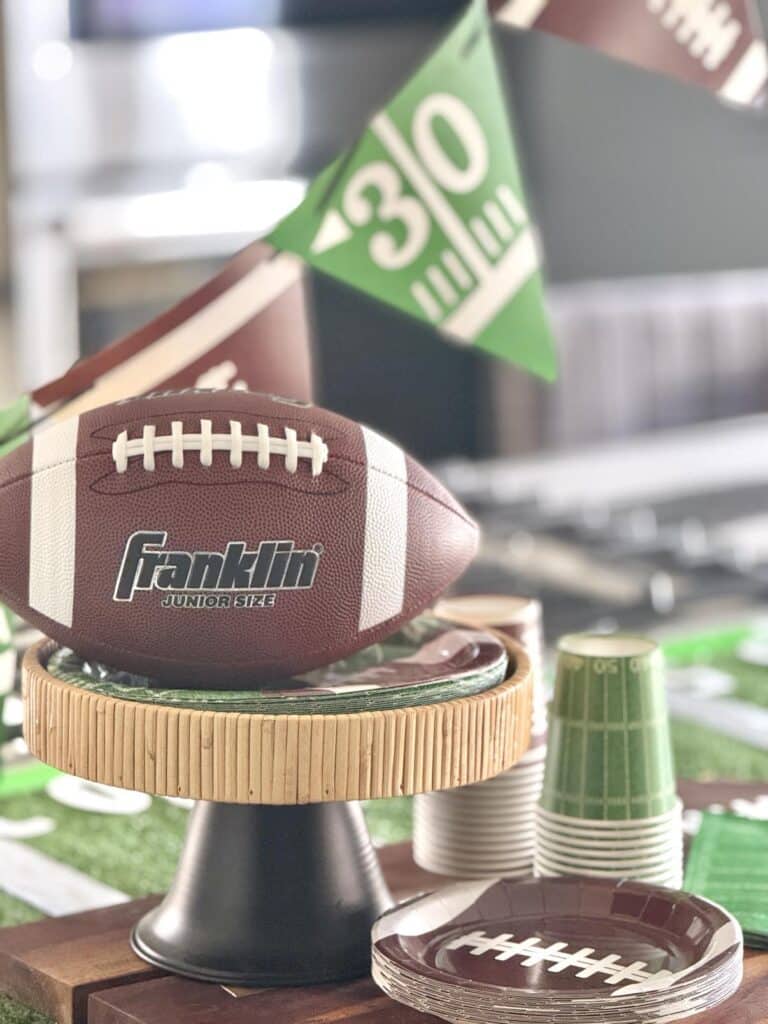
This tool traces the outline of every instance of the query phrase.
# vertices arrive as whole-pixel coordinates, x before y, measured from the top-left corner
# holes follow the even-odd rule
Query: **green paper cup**
[[[540,807],[553,814],[593,821],[634,821],[666,815],[675,808],[677,799],[665,691],[663,656],[656,644],[645,638],[633,636],[576,634],[562,638],[558,645],[558,662],[554,697],[550,708],[548,752]]]
[[[672,811],[659,816],[637,819],[603,820],[580,818],[573,816],[554,814],[542,808],[540,804],[537,809],[537,817],[540,827],[562,834],[590,837],[606,836],[617,837],[621,836],[641,838],[659,834],[666,834],[673,827],[681,827],[682,813],[682,801],[678,798]]]

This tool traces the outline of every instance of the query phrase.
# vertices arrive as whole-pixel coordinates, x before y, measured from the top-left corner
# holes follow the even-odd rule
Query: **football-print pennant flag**
[[[454,340],[502,356],[549,380],[556,372],[554,348],[544,309],[538,245],[528,214],[492,42],[486,4],[475,0],[431,57],[413,75],[385,109],[376,114],[357,144],[326,168],[310,185],[305,201],[268,236],[272,245],[301,255],[310,265],[435,327]]]
[[[32,391],[0,411],[0,457],[22,443],[38,426],[137,394],[166,389],[240,387],[271,391],[307,400],[312,396],[310,327],[305,306],[305,263],[290,254],[276,252],[272,247],[257,241],[234,256],[213,279],[145,326],[75,364],[66,374]]]
[[[758,106],[763,103],[768,79],[768,54],[756,0],[489,0],[498,22],[522,29],[535,28],[590,47],[621,60],[707,88],[728,102],[744,106]]]

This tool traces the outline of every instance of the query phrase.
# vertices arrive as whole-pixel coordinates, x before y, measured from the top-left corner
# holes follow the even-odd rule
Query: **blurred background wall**
[[[2,3],[3,150],[0,264],[0,397],[51,378],[75,360],[140,324],[205,280],[228,255],[267,229],[299,200],[305,181],[340,151],[435,41],[459,3],[446,0],[221,0],[216,4],[186,0],[35,0],[29,3]],[[728,110],[707,93],[618,64],[550,37],[497,32],[527,180],[548,260],[550,304],[562,360],[561,381],[552,388],[498,362],[449,347],[417,325],[330,281],[315,279],[320,400],[397,435],[423,457],[530,452],[764,410],[768,404],[768,199],[768,123],[765,114]]]

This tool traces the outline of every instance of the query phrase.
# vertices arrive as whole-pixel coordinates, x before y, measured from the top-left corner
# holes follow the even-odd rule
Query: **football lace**
[[[142,457],[144,471],[154,472],[157,454],[171,452],[171,465],[176,469],[183,469],[185,462],[185,452],[199,453],[200,464],[205,467],[212,466],[214,451],[228,452],[231,468],[242,468],[244,455],[255,454],[257,466],[261,469],[269,469],[272,455],[284,458],[287,472],[296,473],[300,459],[310,459],[312,476],[319,476],[328,458],[328,447],[318,435],[312,432],[309,440],[299,440],[295,429],[285,427],[283,437],[271,435],[267,425],[259,422],[256,434],[244,434],[240,421],[229,421],[229,433],[214,433],[211,420],[201,419],[199,433],[185,432],[182,421],[172,421],[170,435],[158,435],[154,425],[145,425],[141,437],[129,438],[127,430],[121,432],[113,443],[112,454],[117,473],[126,473],[130,458]]]
[[[615,954],[594,958],[595,949],[590,947],[569,951],[566,942],[555,942],[543,947],[540,937],[532,937],[516,942],[511,932],[489,937],[484,931],[480,930],[458,937],[444,946],[448,950],[468,949],[473,956],[480,956],[486,953],[493,953],[496,960],[503,961],[516,957],[521,958],[523,967],[532,967],[543,963],[549,964],[548,971],[558,973],[570,969],[575,970],[578,978],[587,978],[598,974],[607,985],[617,985],[621,982],[644,982],[652,979],[657,985],[674,979],[674,973],[667,970],[650,972],[642,960],[623,965],[619,956]]]

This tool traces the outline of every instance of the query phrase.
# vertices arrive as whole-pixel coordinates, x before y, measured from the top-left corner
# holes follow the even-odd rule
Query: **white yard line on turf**
[[[2,838],[0,842],[0,889],[49,916],[54,917],[106,907],[130,901],[130,897],[124,893],[94,879],[80,871],[50,857],[25,844]]]

